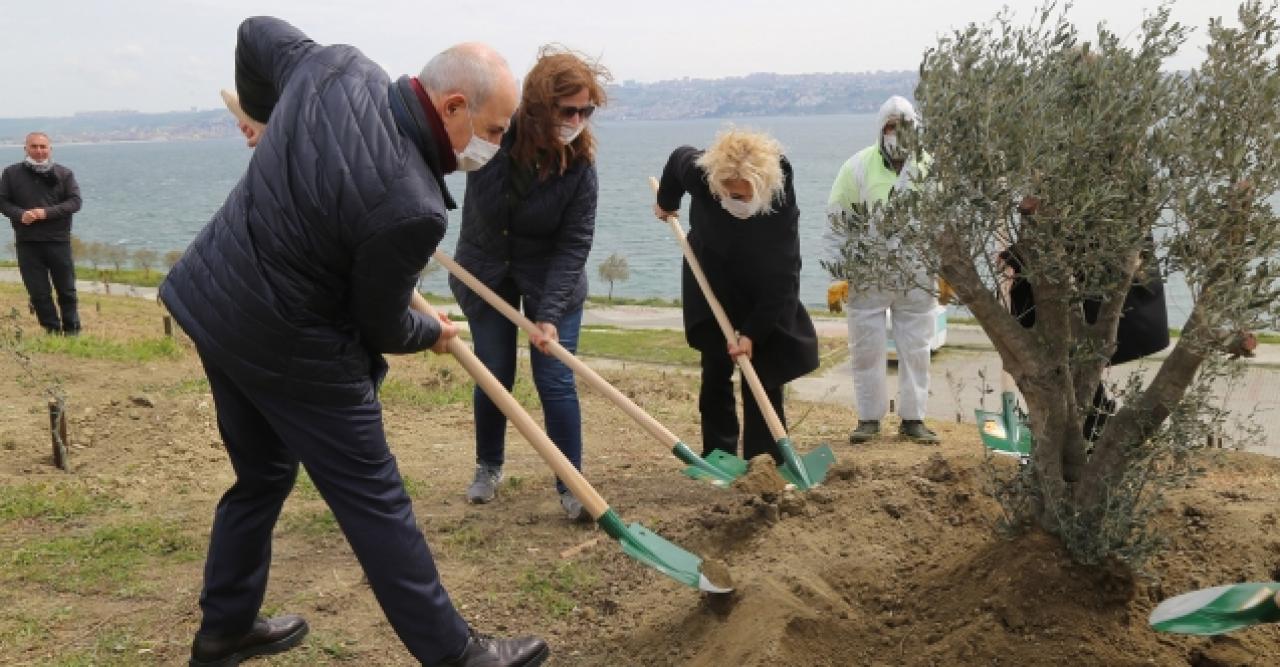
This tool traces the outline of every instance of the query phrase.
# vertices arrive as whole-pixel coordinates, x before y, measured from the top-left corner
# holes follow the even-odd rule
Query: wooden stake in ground
[[[163,315],[163,324],[164,332],[166,337],[173,337],[172,322],[172,318],[168,315]]]
[[[65,471],[69,469],[65,412],[65,405],[58,399],[50,399],[48,405],[54,465]]]

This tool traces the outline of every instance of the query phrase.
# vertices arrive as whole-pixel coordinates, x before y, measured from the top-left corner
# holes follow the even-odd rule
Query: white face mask
[[[905,160],[907,156],[907,152],[897,141],[896,133],[882,135],[882,145],[886,153],[891,159],[896,161]]]
[[[731,215],[741,220],[744,220],[753,216],[759,210],[754,200],[745,201],[733,199],[729,197],[720,198],[720,205]]]
[[[581,122],[576,127],[567,125],[560,125],[558,129],[559,138],[562,144],[568,145],[576,139],[586,127],[586,122]]]
[[[45,173],[52,169],[53,163],[52,158],[48,158],[42,161],[38,161],[27,155],[24,160],[32,169],[38,173]]]
[[[500,145],[484,140],[475,133],[472,124],[472,137],[462,151],[455,153],[457,160],[457,170],[464,172],[475,171],[483,167],[500,149]],[[469,121],[471,114],[468,108]]]

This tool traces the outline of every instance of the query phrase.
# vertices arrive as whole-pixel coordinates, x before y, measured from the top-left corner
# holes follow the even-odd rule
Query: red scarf
[[[443,122],[434,106],[417,77],[410,77],[411,86],[419,101],[430,124],[432,133],[435,140],[438,154],[443,173],[448,174],[457,170],[457,160]]]

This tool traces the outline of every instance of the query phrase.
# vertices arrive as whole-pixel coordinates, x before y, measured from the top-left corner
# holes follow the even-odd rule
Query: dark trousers
[[[530,358],[533,379],[543,411],[546,434],[575,467],[581,471],[582,448],[580,404],[573,372],[558,360],[531,347]],[[508,391],[514,386],[516,366],[517,326],[496,310],[486,304],[469,316],[468,322],[476,355]],[[505,457],[505,439],[508,419],[478,386],[473,391],[477,462],[493,465],[503,465]],[[581,308],[564,315],[556,325],[560,344],[571,352],[576,352],[583,312]],[[508,284],[497,290],[513,307],[519,303],[519,296],[513,285]],[[564,492],[566,488],[558,478],[556,484],[558,491]]]
[[[218,426],[237,477],[233,486],[222,496],[215,513],[200,600],[203,616],[200,632],[215,636],[235,635],[249,629],[259,611],[267,585],[273,529],[301,462],[331,510],[351,546],[386,617],[410,652],[427,665],[460,655],[466,643],[468,627],[453,606],[439,576],[384,435],[381,406],[376,398],[339,407],[320,406],[243,384],[205,360],[205,368],[217,410]]]
[[[78,333],[81,327],[77,309],[77,297],[75,283],[75,272],[70,242],[22,242],[15,245],[20,274],[40,324],[48,332]],[[55,307],[52,295],[56,289],[57,307]]]
[[[1083,423],[1083,430],[1085,439],[1091,442],[1096,441],[1100,436],[1109,417],[1117,409],[1116,401],[1108,396],[1104,383],[1100,382],[1096,390],[1089,410]]]
[[[739,426],[732,379],[737,366],[724,350],[716,353],[702,352],[702,381],[699,398],[699,408],[701,416],[704,458],[717,448],[735,456],[738,450]],[[742,386],[743,417],[742,430],[743,458],[749,460],[761,454],[769,454],[778,464],[782,464],[780,452],[749,386],[743,381]],[[782,397],[782,386],[764,385],[765,392],[784,427],[786,423]]]

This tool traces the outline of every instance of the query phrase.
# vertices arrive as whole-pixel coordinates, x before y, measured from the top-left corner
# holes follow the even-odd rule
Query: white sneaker
[[[580,502],[567,490],[559,493],[560,503],[568,519],[573,522],[586,523],[592,520],[589,514]]]

